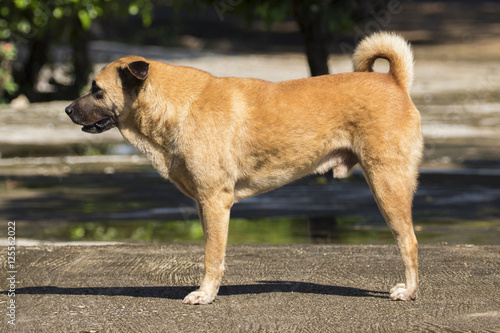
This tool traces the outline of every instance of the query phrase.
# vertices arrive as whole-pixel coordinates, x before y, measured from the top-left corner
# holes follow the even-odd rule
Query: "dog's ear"
[[[141,86],[144,81],[148,76],[149,72],[149,63],[142,61],[136,61],[134,62],[121,64],[119,68],[119,75],[122,81],[123,88],[132,89]]]
[[[144,61],[137,61],[130,63],[126,66],[132,75],[141,80],[145,80],[147,78],[149,71],[149,63],[148,63]]]

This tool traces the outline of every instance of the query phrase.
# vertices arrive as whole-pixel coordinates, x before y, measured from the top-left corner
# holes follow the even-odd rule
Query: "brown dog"
[[[354,73],[332,75],[275,83],[255,79],[219,78],[193,68],[173,66],[135,56],[124,57],[104,67],[93,81],[91,91],[68,106],[66,112],[76,124],[83,125],[83,130],[90,133],[99,133],[116,126],[127,140],[145,154],[163,177],[168,178],[183,192],[196,201],[205,236],[205,276],[199,289],[187,295],[183,302],[191,304],[210,304],[217,295],[223,274],[230,210],[235,202],[281,186],[306,175],[333,170],[334,177],[340,178],[348,176],[353,166],[359,163],[381,211],[396,239],[405,265],[406,284],[398,284],[391,291],[391,300],[407,300],[416,298],[418,281],[417,243],[412,224],[411,206],[416,185],[423,144],[420,128],[420,116],[409,95],[412,80],[413,62],[412,52],[406,41],[394,34],[378,33],[362,41],[354,55]],[[372,65],[377,58],[386,58],[390,64],[390,73],[372,73]]]

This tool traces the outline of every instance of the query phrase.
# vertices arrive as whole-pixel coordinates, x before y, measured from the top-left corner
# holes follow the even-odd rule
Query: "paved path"
[[[453,332],[500,332],[500,296],[499,292],[500,270],[500,246],[420,246],[421,286],[418,300],[411,302],[393,302],[388,299],[388,290],[394,284],[402,281],[402,263],[395,246],[350,246],[328,245],[274,246],[232,246],[228,247],[227,268],[224,284],[215,303],[207,306],[191,306],[180,303],[183,296],[194,288],[202,273],[202,247],[191,245],[84,245],[60,246],[35,244],[30,246],[18,245],[16,261],[16,296],[11,298],[4,292],[0,294],[1,312],[6,313],[9,300],[15,299],[16,326],[7,324],[8,316],[1,314],[0,332],[298,332],[408,332],[412,331]],[[5,263],[7,250],[1,247],[1,260]],[[4,278],[1,291],[7,290]]]

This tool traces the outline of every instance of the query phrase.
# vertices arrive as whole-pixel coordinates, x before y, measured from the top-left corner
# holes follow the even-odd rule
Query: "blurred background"
[[[193,66],[219,76],[251,77],[275,81],[352,71],[351,56],[356,45],[365,36],[380,30],[395,31],[410,41],[415,53],[415,78],[412,97],[421,113],[426,147],[419,188],[414,203],[414,223],[420,243],[500,244],[500,33],[500,1],[321,0],[257,1],[229,0],[203,1],[57,0],[51,1],[15,0],[0,3],[0,220],[17,222],[17,237],[37,241],[65,241],[202,242],[203,238],[194,203],[183,195],[169,182],[161,178],[138,151],[126,143],[116,128],[98,136],[84,133],[64,113],[65,106],[89,89],[89,82],[102,66],[125,55],[133,54],[175,65]],[[366,244],[393,243],[393,238],[377,208],[361,173],[357,170],[350,179],[340,181],[332,179],[331,173],[307,177],[282,188],[241,202],[233,207],[229,242],[234,243],[361,243]],[[376,70],[387,71],[387,64],[377,62]]]

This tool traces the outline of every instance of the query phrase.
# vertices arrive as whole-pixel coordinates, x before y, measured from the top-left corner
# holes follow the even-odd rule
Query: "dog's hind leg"
[[[411,210],[412,206],[413,194],[416,183],[417,173],[410,168],[405,168],[400,164],[388,163],[382,162],[382,164],[376,163],[371,166],[363,165],[363,169],[365,176],[381,212],[383,215],[395,238],[404,262],[406,283],[398,284],[390,290],[390,298],[393,300],[406,300],[415,299],[417,295],[418,281],[418,255],[417,242],[413,227]]]

